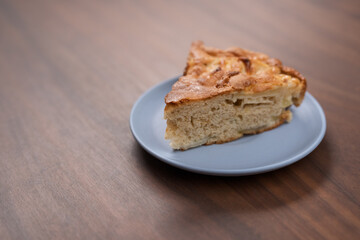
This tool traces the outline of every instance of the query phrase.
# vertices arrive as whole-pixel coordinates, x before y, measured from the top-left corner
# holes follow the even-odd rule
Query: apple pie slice
[[[165,97],[166,106],[164,112],[164,117],[167,121],[165,138],[169,140],[171,148],[184,150],[197,146],[228,142],[239,138],[246,134],[256,134],[276,127],[285,122],[290,122],[292,117],[289,107],[293,104],[298,107],[303,100],[306,89],[306,80],[299,72],[292,68],[284,66],[278,59],[272,58],[264,54],[233,47],[225,50],[204,46],[202,41],[197,41],[192,44],[183,76],[172,86],[172,90]]]

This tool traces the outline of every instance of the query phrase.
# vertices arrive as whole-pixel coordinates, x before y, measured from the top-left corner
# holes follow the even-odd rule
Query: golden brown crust
[[[296,70],[290,67],[284,66],[282,66],[281,69],[282,73],[284,73],[293,77],[298,78],[301,82],[303,86],[301,89],[300,96],[296,99],[294,99],[294,104],[297,106],[299,106],[301,103],[304,97],[306,90],[307,87],[307,83],[305,77]]]
[[[204,46],[203,42],[197,41],[192,44],[184,74],[173,86],[171,91],[166,95],[165,99],[166,105],[179,104],[191,101],[202,100],[222,94],[237,91],[246,94],[250,94],[259,93],[277,88],[286,85],[291,85],[300,89],[300,94],[294,99],[295,105],[299,105],[303,99],[306,88],[306,80],[299,72],[292,68],[282,65],[281,61],[263,54],[235,47],[224,50]]]

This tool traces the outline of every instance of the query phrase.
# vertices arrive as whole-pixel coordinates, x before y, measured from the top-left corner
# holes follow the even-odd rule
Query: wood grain
[[[265,1],[165,1],[90,1],[0,0],[0,239],[356,239],[360,237],[360,142],[359,138],[360,100],[360,1]],[[311,94],[315,96],[324,108],[328,124],[325,138],[316,150],[298,163],[274,172],[248,177],[226,178],[197,175],[173,168],[155,159],[142,150],[129,131],[129,114],[136,99],[150,87],[182,72],[191,41],[198,39],[217,47],[238,46],[267,53],[296,68],[307,77]]]

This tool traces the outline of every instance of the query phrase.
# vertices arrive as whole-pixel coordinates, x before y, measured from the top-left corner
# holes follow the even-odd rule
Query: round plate
[[[324,137],[326,126],[326,122],[324,113],[321,107],[314,97],[307,92],[300,108],[292,107],[293,117],[291,122],[269,131],[254,135],[245,136],[237,140],[223,144],[217,144],[193,148],[185,151],[176,151],[171,148],[168,141],[164,139],[166,126],[166,122],[163,118],[163,113],[165,105],[164,100],[165,95],[170,91],[172,86],[178,78],[174,78],[157,85],[149,90],[139,98],[132,108],[130,119],[130,127],[135,138],[144,149],[152,155],[165,162],[176,167],[190,171],[210,175],[235,176],[255,174],[271,171],[291,164],[303,158],[315,149]]]

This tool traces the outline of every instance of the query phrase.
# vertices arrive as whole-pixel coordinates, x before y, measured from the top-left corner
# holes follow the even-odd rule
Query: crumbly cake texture
[[[306,89],[306,80],[299,72],[292,68],[282,65],[281,61],[263,54],[235,47],[224,50],[205,46],[202,41],[197,41],[192,44],[183,76],[174,84],[171,91],[166,95],[165,100],[166,105],[163,117],[167,120],[165,138],[170,140],[170,146],[174,149],[186,150],[186,149],[206,144],[223,143],[237,139],[246,134],[254,134],[269,130],[291,120],[292,115],[288,108],[292,105],[299,106],[303,100]]]

